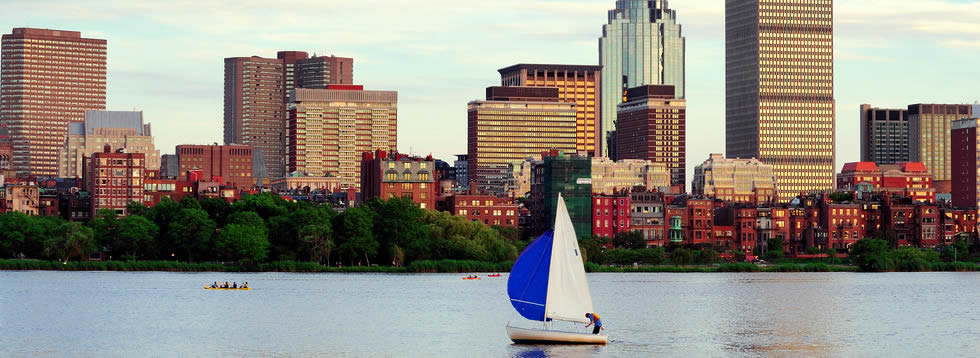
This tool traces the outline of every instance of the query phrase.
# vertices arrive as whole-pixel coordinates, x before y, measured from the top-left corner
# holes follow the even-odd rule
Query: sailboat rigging
[[[549,330],[548,323],[554,321],[561,321],[579,323],[591,323],[584,313],[593,312],[593,303],[576,234],[563,198],[559,193],[554,229],[543,234],[525,249],[514,265],[508,280],[508,294],[515,309],[521,316],[529,320],[542,322],[544,329],[531,329],[515,327],[508,324],[507,329],[509,337],[516,343],[561,343],[606,344],[608,337],[604,335]]]

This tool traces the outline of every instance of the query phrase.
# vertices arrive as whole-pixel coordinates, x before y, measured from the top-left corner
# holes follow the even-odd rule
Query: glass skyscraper
[[[618,104],[624,102],[625,89],[646,85],[673,85],[678,99],[685,99],[685,39],[682,35],[681,25],[677,23],[676,11],[669,8],[667,0],[617,0],[615,9],[608,11],[608,23],[603,26],[603,35],[599,40],[599,63],[603,66],[602,71],[601,121],[602,129],[603,155],[611,155],[610,146],[610,132],[614,131]]]

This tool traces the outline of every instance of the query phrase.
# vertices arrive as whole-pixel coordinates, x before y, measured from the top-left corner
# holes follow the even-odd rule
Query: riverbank
[[[312,262],[281,261],[254,265],[239,265],[216,263],[190,263],[170,261],[87,261],[63,263],[59,261],[0,259],[0,270],[100,271],[127,271],[196,272],[280,272],[313,273],[454,273],[481,272],[509,272],[512,262],[491,263],[485,262],[457,260],[417,261],[405,266],[359,266],[337,267],[320,265]],[[858,266],[832,265],[821,263],[785,263],[773,265],[760,265],[749,263],[729,263],[717,265],[683,266],[658,265],[650,266],[603,266],[588,262],[585,266],[588,272],[631,273],[706,273],[729,272],[858,272]],[[928,271],[952,271],[965,272],[980,271],[980,264],[964,262],[939,262],[930,264]]]

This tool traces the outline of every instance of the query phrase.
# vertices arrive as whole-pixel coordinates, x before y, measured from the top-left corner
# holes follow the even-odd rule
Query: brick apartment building
[[[399,197],[409,199],[416,203],[422,209],[434,210],[437,193],[437,187],[434,174],[435,162],[431,156],[425,158],[409,156],[395,152],[388,152],[381,150],[373,152],[364,152],[359,166],[361,170],[360,181],[362,200],[366,201],[375,198],[386,199]]]

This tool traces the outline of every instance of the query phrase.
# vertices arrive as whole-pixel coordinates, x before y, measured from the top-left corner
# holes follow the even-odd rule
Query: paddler
[[[602,323],[599,316],[597,314],[593,313],[586,313],[585,316],[586,318],[590,319],[590,323],[584,327],[588,328],[590,326],[594,324],[595,325],[592,333],[597,334],[601,331],[599,330],[604,330],[604,328],[602,328]]]

